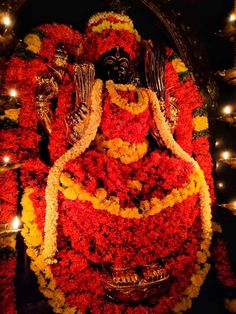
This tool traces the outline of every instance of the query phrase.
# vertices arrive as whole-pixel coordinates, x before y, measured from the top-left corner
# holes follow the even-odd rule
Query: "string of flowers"
[[[142,142],[137,144],[124,141],[121,138],[107,139],[102,135],[98,133],[95,139],[98,151],[105,152],[107,156],[120,160],[122,163],[127,164],[137,161],[141,159],[147,154],[148,150],[148,142],[146,139]]]
[[[92,92],[91,97],[92,102],[91,109],[92,110],[88,127],[84,136],[70,149],[58,159],[56,161],[50,170],[48,177],[46,192],[45,198],[47,203],[45,221],[45,228],[44,251],[44,256],[48,261],[49,263],[53,262],[53,258],[55,254],[57,247],[56,241],[57,235],[57,221],[58,215],[57,211],[58,203],[57,199],[59,182],[60,175],[62,171],[64,166],[68,161],[77,157],[84,152],[86,148],[90,145],[91,141],[95,138],[101,119],[102,110],[100,105],[101,101],[102,84],[102,80],[97,80],[94,85]]]
[[[61,190],[66,198],[73,200],[78,198],[82,201],[90,201],[95,209],[104,210],[114,215],[119,215],[124,218],[137,218],[139,219],[151,215],[155,215],[163,210],[168,207],[173,207],[176,203],[181,202],[194,194],[198,193],[203,179],[203,174],[201,170],[197,170],[195,173],[191,174],[188,182],[184,184],[182,188],[177,189],[173,189],[170,193],[163,198],[159,199],[155,197],[149,200],[141,201],[139,207],[128,207],[122,208],[120,205],[120,201],[118,197],[107,197],[107,191],[102,188],[95,190],[94,195],[90,194],[82,184],[76,183],[65,173],[61,174],[60,181],[62,185]]]
[[[134,86],[133,85],[129,85],[115,84],[111,80],[107,80],[109,81],[106,81],[106,87],[111,98],[111,101],[118,106],[132,113],[133,114],[139,114],[147,109],[148,105],[148,97],[145,89],[141,88],[134,88]],[[126,92],[131,90],[137,93],[137,103],[127,101],[127,100],[117,93],[117,91],[121,91]]]
[[[68,306],[66,302],[62,291],[58,288],[50,268],[42,253],[43,249],[43,238],[42,234],[38,229],[37,225],[35,222],[35,214],[32,202],[29,197],[34,191],[32,188],[25,188],[23,196],[21,202],[23,208],[22,217],[22,222],[24,223],[22,232],[27,248],[26,253],[31,259],[31,268],[35,273],[37,277],[40,292],[48,299],[48,303],[53,307],[54,313],[75,314],[81,313],[73,307]]]
[[[183,159],[192,163],[195,169],[199,169],[200,168],[197,162],[188,154],[174,141],[168,125],[166,125],[164,116],[163,116],[159,106],[159,103],[155,93],[151,91],[149,93],[151,101],[153,105],[154,120],[163,140],[168,148],[176,155]],[[211,214],[211,200],[206,181],[203,179],[201,188],[200,190],[201,214],[203,233],[203,240],[201,246],[202,252],[205,259],[210,255],[209,250],[210,245],[212,237]],[[199,290],[209,268],[207,265],[203,271],[199,265],[202,264],[202,253],[199,257],[199,252],[198,255],[196,269],[196,274],[192,276],[192,286],[188,287],[192,290],[195,285],[195,289]],[[190,301],[191,297],[187,296],[182,299],[180,303],[176,305],[175,312],[180,312],[187,309],[192,306]],[[194,277],[200,275],[201,280],[197,286]]]

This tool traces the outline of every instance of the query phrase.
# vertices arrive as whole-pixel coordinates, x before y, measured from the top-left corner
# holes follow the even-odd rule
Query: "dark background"
[[[190,32],[185,36],[195,36],[198,41],[197,47],[192,49],[202,48],[206,53],[207,57],[201,61],[208,67],[208,73],[214,74],[216,71],[229,68],[234,65],[234,44],[216,35],[217,32],[224,27],[227,22],[227,18],[233,9],[233,0],[175,0],[163,1],[168,9],[171,8],[180,16],[181,22],[189,26]],[[112,1],[72,1],[28,0],[20,9],[16,18],[15,31],[18,38],[23,38],[33,28],[41,24],[54,22],[67,24],[83,32],[86,22],[91,15],[98,11],[109,10],[108,4]],[[223,303],[224,293],[225,293],[216,280],[214,269],[208,275],[206,282],[202,288],[200,297],[194,303],[192,309],[187,313],[192,314],[220,314],[227,313],[224,309]],[[165,30],[152,13],[139,1],[130,1],[131,7],[127,13],[133,19],[136,26],[142,37],[147,38],[149,37],[157,39],[164,38],[169,45],[174,45],[169,39]],[[231,169],[229,166],[221,164],[214,174],[216,184],[216,190],[218,203],[226,203],[236,198],[236,170]],[[222,143],[216,148],[212,146],[214,160],[217,161],[220,157],[220,153],[225,150],[230,150],[236,158],[236,128],[231,126],[224,122],[216,121],[211,135],[213,140],[218,139]],[[223,234],[227,243],[232,260],[235,260],[233,243],[235,238],[235,217],[231,216],[227,211],[218,208],[218,212],[223,226]],[[217,80],[218,91],[219,95],[216,113],[220,113],[224,105],[229,104],[236,104],[236,94],[235,87],[230,86]],[[22,301],[30,302],[30,298],[21,295],[20,289],[18,289],[18,308],[22,309]],[[224,188],[220,189],[217,186],[218,181],[224,182]],[[37,313],[36,309],[23,312],[26,313]]]

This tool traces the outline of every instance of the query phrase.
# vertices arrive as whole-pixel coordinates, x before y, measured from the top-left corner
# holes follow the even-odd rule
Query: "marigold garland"
[[[106,87],[113,103],[121,108],[126,110],[133,114],[139,114],[146,110],[148,107],[148,97],[145,89],[143,88],[136,88],[132,85],[130,85],[114,84],[113,81],[109,80],[110,81],[106,81]],[[131,90],[137,93],[137,103],[131,102],[127,103],[127,99],[123,98],[122,97],[122,96],[117,93],[117,91],[121,91],[126,92],[124,91],[129,91]]]
[[[137,144],[124,141],[120,138],[116,138],[108,140],[103,135],[97,134],[95,140],[98,151],[105,152],[108,157],[111,157],[120,160],[122,163],[127,164],[137,161],[143,158],[147,153],[149,144],[147,140],[146,139],[141,143],[137,143]]]
[[[42,233],[38,229],[37,225],[35,222],[35,215],[33,206],[32,202],[29,197],[33,192],[33,188],[26,188],[23,195],[21,203],[23,207],[22,217],[22,221],[24,225],[22,232],[25,242],[27,246],[27,254],[31,259],[31,268],[37,276],[39,287],[40,292],[42,292],[45,297],[48,298],[48,302],[52,307],[55,313],[72,314],[77,314],[81,313],[74,308],[67,305],[63,293],[57,286],[53,277],[50,267],[47,262],[42,253],[43,249],[43,240]]]
[[[120,205],[120,201],[118,197],[107,197],[107,193],[105,189],[100,188],[95,191],[95,195],[90,194],[82,184],[76,183],[65,173],[61,175],[60,181],[62,185],[62,188],[60,188],[66,198],[73,200],[78,198],[82,201],[90,201],[95,209],[104,210],[114,215],[118,215],[124,218],[137,218],[139,219],[151,215],[155,215],[162,211],[165,208],[174,206],[176,203],[181,202],[199,191],[203,177],[202,170],[198,170],[189,177],[189,182],[185,183],[183,187],[179,189],[174,189],[167,195],[163,199],[159,199],[155,197],[145,201],[140,201],[140,208],[136,207],[130,208],[129,207],[123,208]]]

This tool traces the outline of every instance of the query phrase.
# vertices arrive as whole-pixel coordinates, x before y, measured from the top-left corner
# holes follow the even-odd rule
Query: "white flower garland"
[[[191,305],[191,298],[197,296],[201,286],[207,273],[209,269],[209,265],[205,264],[204,270],[200,268],[199,265],[206,262],[207,258],[210,254],[209,249],[212,237],[212,225],[211,221],[212,217],[211,210],[211,201],[208,186],[204,176],[200,190],[200,195],[201,215],[203,234],[203,240],[201,244],[201,248],[199,252],[198,250],[197,257],[196,272],[191,278],[192,284],[187,288],[181,301],[175,306],[174,312],[178,313],[182,311],[187,310]],[[150,100],[153,106],[153,112],[155,124],[158,129],[162,139],[167,147],[177,156],[182,159],[186,161],[191,163],[196,170],[200,168],[199,164],[187,153],[183,150],[173,138],[169,126],[166,122],[164,117],[160,109],[159,102],[156,95],[153,91],[149,91]],[[196,293],[189,297],[189,291],[192,290]],[[197,282],[196,278],[201,278]]]
[[[50,170],[47,181],[46,194],[45,192],[46,204],[46,210],[44,231],[45,233],[43,255],[49,264],[57,261],[53,259],[57,250],[57,230],[58,208],[58,192],[59,182],[60,176],[65,164],[70,160],[77,157],[87,149],[96,136],[97,130],[100,124],[102,112],[101,103],[101,96],[102,88],[103,84],[101,80],[96,80],[93,88],[91,97],[92,101],[91,109],[92,109],[88,127],[83,137],[70,149],[64,154],[59,158],[56,161]]]

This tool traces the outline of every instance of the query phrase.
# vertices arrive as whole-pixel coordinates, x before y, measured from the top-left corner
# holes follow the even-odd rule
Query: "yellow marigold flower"
[[[189,70],[188,69],[180,58],[176,58],[172,60],[172,64],[177,73],[185,72]]]
[[[26,252],[29,257],[34,260],[37,258],[38,254],[38,250],[37,250],[33,248],[29,248],[31,247],[27,248]]]
[[[72,307],[74,308],[68,308],[64,309],[64,314],[75,314],[76,312],[76,308]]]
[[[184,294],[191,298],[194,298],[198,296],[199,294],[199,288],[195,286],[190,286],[192,287],[189,287],[186,289],[184,293],[186,293]]]
[[[69,188],[68,188],[63,191],[64,196],[68,199],[72,200],[76,200],[77,198],[77,194],[73,187]]]
[[[200,287],[203,281],[203,279],[201,275],[200,274],[196,274],[192,276],[191,279],[192,282],[195,286]]]
[[[47,282],[44,277],[43,277],[40,273],[37,278],[38,280],[39,286],[42,288],[40,289],[45,289],[47,285]]]
[[[70,176],[67,173],[63,172],[60,177],[60,183],[65,187],[70,187],[74,185],[74,183]]]
[[[135,35],[137,39],[137,41],[140,41],[140,37],[137,32],[137,31],[133,29],[132,24],[130,26],[130,23],[114,23],[107,21],[103,21],[103,22],[96,26],[93,26],[92,29],[93,32],[97,32],[101,33],[102,31],[107,29],[122,30],[126,30]]]
[[[128,180],[127,183],[127,187],[139,190],[140,192],[142,189],[142,183],[138,180]]]
[[[39,289],[44,295],[46,297],[49,299],[52,299],[54,296],[54,292],[50,290],[45,287],[46,288],[39,287]],[[51,305],[52,300],[50,300],[47,302]]]
[[[198,132],[208,129],[208,118],[205,116],[196,116],[193,120],[193,122],[194,130]]]
[[[31,51],[36,54],[38,54],[40,52],[41,46],[41,41],[38,35],[36,34],[29,34],[24,38],[24,42],[27,46],[27,49]]]
[[[53,291],[55,290],[57,286],[55,281],[56,280],[52,278],[52,274],[50,272],[50,279],[49,277],[50,280],[48,284],[47,288]]]
[[[231,313],[236,313],[236,299],[225,299],[224,302],[225,308]]]
[[[9,109],[5,110],[5,117],[12,120],[17,121],[19,116],[20,110],[21,109]]]
[[[181,302],[176,305],[173,310],[176,313],[180,313],[187,310],[187,309],[191,308],[192,304],[192,302],[190,298],[186,297],[182,298]]]
[[[207,258],[208,257],[206,253],[204,252],[199,251],[198,253],[197,251],[197,257],[198,263],[202,263],[202,264],[206,262]]]
[[[100,198],[98,199],[103,200],[107,197],[107,193],[105,189],[101,188],[100,188],[98,189],[97,189],[95,194],[97,198]]]

